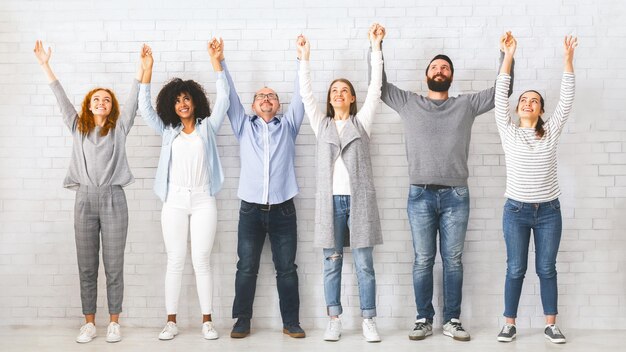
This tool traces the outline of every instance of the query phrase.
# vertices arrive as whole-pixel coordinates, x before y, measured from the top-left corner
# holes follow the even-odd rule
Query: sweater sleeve
[[[310,61],[303,61],[300,62],[299,75],[299,79],[300,91],[305,112],[309,119],[310,125],[315,135],[317,136],[319,129],[319,125],[325,116],[325,115],[318,107],[318,103],[312,91],[311,75],[310,68]]]
[[[162,135],[164,130],[165,126],[163,122],[160,118],[157,113],[151,105],[150,84],[149,83],[140,85],[139,102],[139,109],[144,120],[146,124],[152,128],[160,135]]]
[[[471,105],[474,112],[474,116],[480,115],[494,108],[495,106],[495,102],[496,82],[493,87],[488,88],[476,93],[468,95],[469,100]],[[511,96],[513,89],[514,73],[514,69],[515,61],[513,60],[511,68],[510,75],[509,87],[507,93],[507,97]],[[499,72],[503,62],[504,57],[504,53],[500,52],[499,64],[497,73]]]
[[[127,136],[134,123],[134,119],[135,119],[138,107],[139,86],[140,82],[138,80],[134,79],[132,83],[130,92],[125,102],[124,107],[120,115],[119,123],[121,123],[125,133]]]
[[[63,121],[72,133],[75,133],[78,116],[77,112],[72,104],[68,98],[61,84],[58,80],[56,80],[50,83],[50,87],[52,90],[56,98],[63,117]]]
[[[560,91],[560,99],[554,112],[550,119],[546,123],[546,129],[552,133],[560,134],[565,123],[569,117],[574,100],[575,88],[575,77],[574,73],[564,72],[562,77]]]
[[[373,122],[377,106],[380,101],[381,94],[382,76],[383,61],[382,56],[382,51],[370,51],[370,66],[371,68],[370,81],[366,98],[362,107],[357,114],[357,118],[364,128],[368,135],[371,135],[371,126]]]

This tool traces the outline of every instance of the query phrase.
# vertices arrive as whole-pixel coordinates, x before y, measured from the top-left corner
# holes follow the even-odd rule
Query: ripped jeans
[[[341,294],[341,279],[344,253],[343,250],[344,240],[349,231],[350,223],[350,195],[333,195],[334,213],[334,230],[335,248],[327,248],[323,249],[324,257],[324,290],[328,316],[339,316],[343,311],[340,298]],[[352,254],[356,269],[359,290],[360,306],[363,318],[371,318],[376,316],[376,284],[372,253],[374,247],[367,247],[363,248],[352,248]]]

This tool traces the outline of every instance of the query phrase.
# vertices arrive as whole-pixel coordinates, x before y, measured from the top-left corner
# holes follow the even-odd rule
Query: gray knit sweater
[[[77,129],[78,114],[58,80],[55,80],[50,86],[58,102],[65,124],[71,132],[73,137],[72,155],[68,171],[63,184],[65,188],[76,190],[79,185],[102,186],[118,185],[125,186],[134,182],[134,178],[128,165],[125,148],[126,138],[133,124],[138,106],[139,81],[134,79],[129,95],[117,121],[115,128],[110,130],[106,136],[99,136],[100,129],[98,125],[89,135],[84,135]]]
[[[467,164],[471,134],[471,129],[476,117],[494,108],[494,102],[495,86],[476,93],[464,94],[444,100],[433,100],[421,95],[400,89],[388,81],[383,69],[382,101],[397,112],[403,121],[405,130],[406,148],[409,170],[409,180],[411,184],[432,184],[452,186],[466,186],[469,173]],[[501,52],[500,65],[504,56]],[[512,86],[509,95],[512,91]]]

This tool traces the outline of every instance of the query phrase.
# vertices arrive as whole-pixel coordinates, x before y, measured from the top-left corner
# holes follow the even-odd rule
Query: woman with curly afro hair
[[[141,63],[145,72],[140,89],[139,100],[140,111],[146,123],[162,136],[162,146],[153,190],[163,202],[161,218],[163,237],[168,259],[165,280],[165,299],[167,315],[167,323],[159,335],[160,340],[172,340],[178,333],[176,318],[186,253],[188,233],[191,240],[191,252],[201,310],[203,315],[202,334],[205,339],[218,339],[218,334],[211,321],[212,307],[212,275],[210,263],[210,256],[216,232],[217,212],[215,195],[221,189],[224,177],[216,145],[216,135],[225,117],[229,104],[228,95],[229,87],[221,66],[223,58],[223,41],[214,38],[207,45],[213,68],[219,74],[216,82],[217,96],[212,117],[204,88],[195,81],[176,78],[167,83],[158,94],[155,112],[151,104],[150,85],[153,62],[151,49]]]

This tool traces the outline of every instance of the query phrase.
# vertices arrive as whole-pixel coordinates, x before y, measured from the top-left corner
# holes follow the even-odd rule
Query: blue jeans
[[[327,307],[328,316],[338,316],[343,312],[340,297],[342,267],[343,265],[343,252],[344,242],[349,235],[350,221],[350,195],[333,195],[334,215],[334,232],[335,248],[327,248],[323,249],[325,259],[324,262],[324,290]],[[373,266],[373,247],[365,247],[363,248],[352,248],[352,253],[356,269],[359,290],[360,306],[363,318],[371,318],[376,316],[376,304],[375,300],[376,290],[375,272]]]
[[[507,270],[505,284],[505,306],[504,317],[516,318],[523,282],[527,268],[530,234],[532,228],[536,253],[535,258],[536,272],[540,280],[540,289],[544,315],[557,315],[557,283],[556,260],[560,242],[562,227],[562,222],[559,199],[542,203],[525,203],[508,199],[504,205],[503,218],[503,228],[507,254]]]
[[[433,290],[433,269],[437,248],[437,232],[439,231],[440,252],[443,265],[443,271],[444,323],[453,318],[459,318],[461,309],[463,276],[462,256],[470,209],[469,204],[469,192],[467,187],[453,187],[441,189],[435,189],[411,184],[409,194],[407,210],[411,229],[415,258],[413,266],[413,280],[416,306],[417,310],[417,319],[425,318],[431,323],[435,314],[432,302]]]
[[[231,317],[248,319],[252,317],[257,277],[262,249],[267,233],[271,242],[272,257],[276,273],[277,286],[281,314],[284,326],[299,324],[299,295],[297,269],[295,261],[297,246],[297,234],[296,211],[292,198],[284,203],[272,205],[269,210],[263,205],[241,201],[238,231],[238,240],[237,251],[239,259],[237,265],[235,285],[235,295]]]

